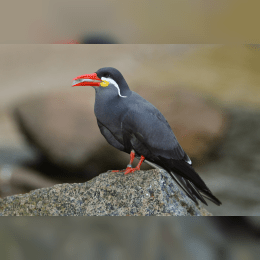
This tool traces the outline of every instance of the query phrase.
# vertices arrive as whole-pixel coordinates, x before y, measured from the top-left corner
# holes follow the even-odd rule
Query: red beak
[[[96,73],[91,73],[93,74],[87,74],[79,76],[73,79],[72,86],[72,87],[77,86],[95,86],[99,87],[102,80],[99,78],[98,77]]]

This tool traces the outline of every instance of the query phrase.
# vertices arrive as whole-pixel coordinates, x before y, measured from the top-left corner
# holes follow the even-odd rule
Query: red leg
[[[129,166],[130,164],[132,168],[132,164],[134,160],[135,156],[135,152],[132,150],[130,154],[130,161]]]
[[[136,169],[140,170],[141,165],[145,159],[145,157],[141,155],[140,161],[139,162],[137,166],[136,165]]]

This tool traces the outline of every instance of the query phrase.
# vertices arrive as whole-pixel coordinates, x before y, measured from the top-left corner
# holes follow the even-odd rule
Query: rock
[[[22,193],[26,193],[34,189],[48,187],[50,187],[58,183],[44,176],[39,173],[27,168],[20,166],[8,165],[4,165],[0,167],[0,196],[3,197],[10,196],[16,194]]]
[[[151,170],[147,171],[139,171],[125,176],[123,173],[118,173],[106,172],[85,183],[63,184],[56,185],[50,188],[46,188],[35,190],[23,195],[10,196],[0,200],[0,216],[150,216],[154,215],[159,216],[198,216],[202,215],[207,216],[211,215],[207,210],[200,206],[196,206],[179,188],[172,179],[166,172],[157,170]]]
[[[130,156],[121,152],[109,145],[99,131],[94,113],[95,91],[88,92],[72,89],[76,91],[51,93],[48,95],[36,98],[23,102],[14,109],[15,118],[22,132],[30,143],[51,163],[67,170],[73,175],[73,171],[81,171],[84,169],[85,172],[95,176],[110,169],[121,169],[126,167]]]
[[[118,44],[117,40],[113,37],[107,34],[101,33],[95,33],[91,34],[87,34],[82,37],[81,42],[83,44]]]
[[[226,132],[227,124],[227,116],[222,108],[213,103],[201,98],[193,92],[178,87],[168,86],[163,86],[163,92],[161,88],[151,88],[147,91],[148,87],[140,86],[135,89],[138,93],[158,108],[166,118],[174,132],[179,142],[187,154],[194,160],[193,163],[197,161],[205,161],[206,159],[216,147],[223,138]]]
[[[258,110],[246,107],[227,107],[230,119],[230,128],[225,139],[220,149],[217,150],[218,154],[217,160],[212,160],[207,164],[197,169],[202,178],[214,192],[214,195],[222,201],[223,205],[217,208],[210,204],[208,208],[215,216],[260,216],[260,174],[259,176],[260,168],[260,119],[260,111]]]

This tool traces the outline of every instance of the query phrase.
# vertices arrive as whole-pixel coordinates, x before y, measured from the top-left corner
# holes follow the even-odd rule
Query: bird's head
[[[73,80],[72,86],[91,86],[95,88],[98,88],[98,91],[103,91],[101,90],[107,88],[107,90],[111,89],[111,91],[116,89],[119,96],[122,97],[127,97],[127,91],[131,91],[130,90],[123,76],[117,69],[110,67],[100,68],[96,73],[82,75],[75,78]]]

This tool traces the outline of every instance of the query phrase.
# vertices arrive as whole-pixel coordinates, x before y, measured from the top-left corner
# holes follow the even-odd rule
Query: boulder
[[[150,170],[146,171],[138,171],[132,174],[125,175],[121,173],[106,172],[85,183],[63,184],[57,184],[52,187],[35,190],[23,195],[16,195],[0,199],[0,216],[154,216],[207,216],[211,215],[206,209],[190,200],[165,171],[159,170]]]
[[[73,175],[73,172],[80,171],[89,172],[91,176],[96,175],[109,169],[123,169],[127,164],[130,156],[121,152],[109,145],[99,131],[94,113],[94,107],[95,93],[93,90],[88,92],[74,89],[75,91],[52,93],[22,102],[14,108],[14,113],[17,124],[29,143],[36,147],[40,154],[52,164],[67,170]]]

